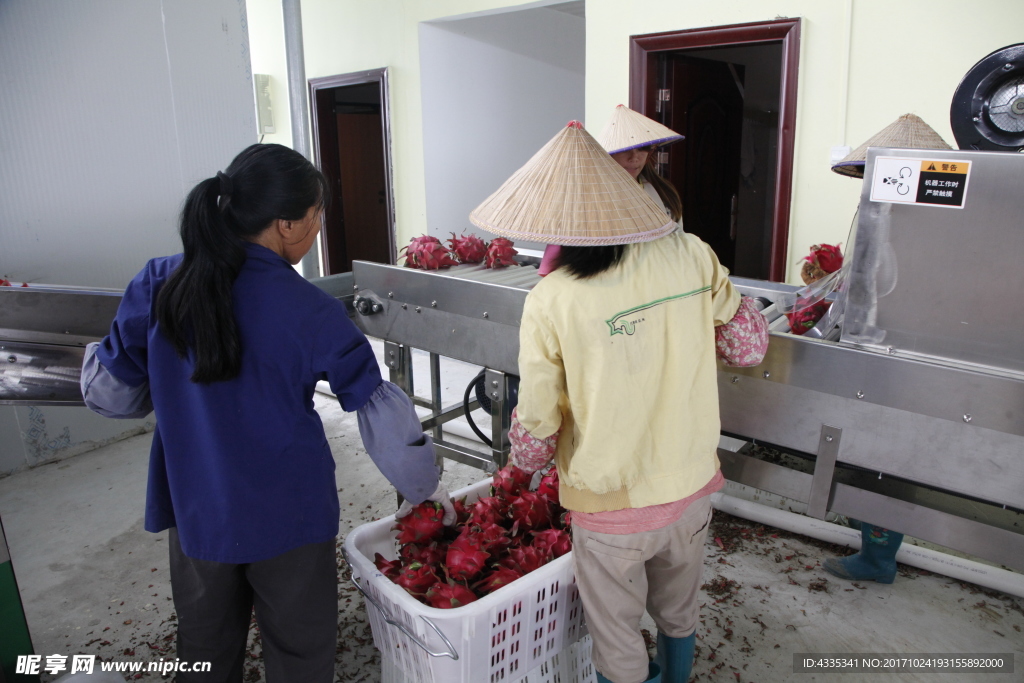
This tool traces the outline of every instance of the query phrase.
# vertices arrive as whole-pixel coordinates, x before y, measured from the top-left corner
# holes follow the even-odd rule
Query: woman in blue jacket
[[[383,381],[370,345],[339,302],[302,278],[293,267],[313,247],[328,191],[324,176],[296,151],[277,145],[253,145],[240,153],[226,170],[199,183],[189,194],[179,220],[184,253],[151,260],[127,287],[109,336],[88,348],[82,374],[82,392],[90,409],[110,417],[139,417],[155,410],[157,421],[150,458],[145,527],[153,533],[169,529],[171,584],[178,621],[178,658],[183,662],[211,661],[210,673],[179,672],[178,681],[240,681],[252,609],[260,626],[268,681],[333,681],[337,631],[337,570],[334,543],[340,524],[334,460],[312,398],[317,381],[327,380],[345,411],[356,411],[365,448],[380,469],[410,503],[432,499],[446,505],[448,524],[455,520],[449,497],[439,479],[432,444],[422,431],[409,398],[394,385]]]

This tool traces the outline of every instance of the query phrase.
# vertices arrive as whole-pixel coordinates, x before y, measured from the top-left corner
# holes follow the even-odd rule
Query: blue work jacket
[[[132,387],[148,382],[157,423],[151,450],[145,528],[154,533],[176,525],[184,554],[197,559],[233,563],[264,560],[305,544],[326,541],[336,536],[339,528],[339,504],[334,475],[335,463],[312,398],[317,381],[327,380],[346,411],[359,410],[383,380],[368,340],[350,321],[342,304],[304,279],[281,256],[262,246],[246,243],[247,259],[233,287],[232,300],[242,348],[241,372],[235,379],[203,385],[192,382],[193,357],[180,358],[157,324],[154,305],[161,285],[181,262],[181,255],[152,259],[129,284],[109,333],[97,350],[96,357],[113,376]]]

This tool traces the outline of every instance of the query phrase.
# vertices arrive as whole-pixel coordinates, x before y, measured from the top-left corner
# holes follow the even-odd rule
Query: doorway
[[[387,104],[387,69],[381,69],[309,80],[315,162],[327,178],[332,198],[325,211],[322,244],[322,272],[326,275],[351,272],[353,259],[394,264],[396,255]]]
[[[679,189],[683,202],[683,228],[707,242],[734,275],[782,282],[786,273],[792,173],[800,19],[765,22],[631,37],[630,107],[687,136],[683,140],[658,152],[659,171]]]

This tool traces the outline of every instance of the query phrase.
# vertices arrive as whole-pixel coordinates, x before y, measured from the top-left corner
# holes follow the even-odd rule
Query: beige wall
[[[506,0],[303,0],[302,17],[306,75],[308,79],[383,67],[389,70],[392,152],[398,245],[404,246],[413,236],[427,232],[422,133],[418,31],[419,22],[484,11],[511,5],[535,5],[539,3],[519,3]],[[248,0],[251,47],[254,73],[266,73],[272,76],[275,115],[288,108],[286,64],[283,36],[283,15],[280,0]],[[266,137],[264,141],[290,145],[291,137],[288,119],[283,117],[275,135]]]
[[[912,0],[896,3],[883,0],[779,0],[770,4],[760,0],[731,0],[727,3],[668,0],[587,0],[587,120],[602,120],[601,114],[628,100],[629,35],[769,20],[781,16],[802,19],[798,104],[788,282],[798,282],[799,268],[794,265],[812,243],[845,241],[859,199],[860,181],[833,174],[827,166],[832,145],[857,146],[904,113],[913,112],[930,124],[951,145],[956,147],[949,123],[949,108],[956,86],[971,66],[992,51],[1023,40],[1024,3],[1013,0],[979,0],[970,4],[953,0]]]
[[[600,130],[614,105],[628,100],[629,35],[770,20],[780,16],[802,18],[795,166],[789,252],[789,282],[797,281],[796,262],[813,242],[845,242],[859,196],[860,182],[834,174],[828,169],[830,148],[837,145],[856,146],[904,113],[917,113],[955,147],[949,123],[949,108],[954,90],[966,71],[989,52],[1022,40],[1024,3],[1017,0],[906,0],[899,4],[887,0],[731,0],[725,3],[687,0],[587,0],[586,116],[589,129]],[[525,6],[536,4],[493,0],[305,0],[302,5],[307,77],[311,78],[385,66],[390,67],[393,153],[399,244],[426,230],[417,27],[418,22],[512,5]],[[254,72],[272,74],[282,96],[274,109],[286,109],[283,40],[279,44],[281,13],[279,0],[248,0]]]

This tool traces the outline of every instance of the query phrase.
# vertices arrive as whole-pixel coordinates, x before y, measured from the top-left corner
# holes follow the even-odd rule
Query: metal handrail
[[[378,610],[386,623],[397,628],[425,651],[430,657],[449,657],[455,661],[460,660],[457,651],[450,641],[437,625],[423,615],[418,616],[437,634],[448,648],[448,652],[434,652],[414,633],[405,625],[392,617],[385,607],[365,590],[352,574],[351,580],[353,584],[366,600]],[[342,547],[342,552],[351,570],[352,565],[349,561],[347,552]]]

